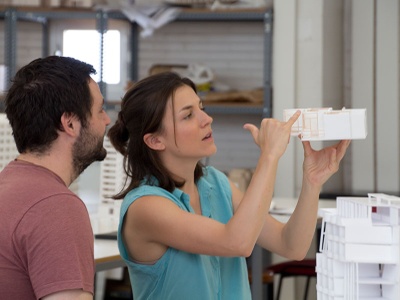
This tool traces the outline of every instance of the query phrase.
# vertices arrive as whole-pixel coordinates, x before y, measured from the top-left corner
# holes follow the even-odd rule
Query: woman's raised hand
[[[282,122],[276,119],[268,118],[263,119],[259,128],[252,124],[245,124],[243,127],[251,133],[253,137],[254,141],[260,148],[262,153],[275,157],[279,159],[285,151],[290,140],[290,134],[292,126],[300,116],[301,112],[297,111],[287,122]]]

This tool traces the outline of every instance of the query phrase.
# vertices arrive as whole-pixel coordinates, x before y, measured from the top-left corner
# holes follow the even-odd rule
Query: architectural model
[[[337,197],[337,209],[320,209],[320,214],[323,218],[319,253],[316,257],[317,287],[317,300],[356,300],[367,299],[372,300],[385,299],[389,300],[400,299],[400,253],[399,249],[400,233],[399,229],[400,219],[400,198],[384,194],[369,194],[366,198],[350,197]]]
[[[6,116],[4,113],[0,113],[0,171],[11,161],[15,159],[19,155],[12,133],[12,129]]]
[[[112,197],[122,191],[127,177],[123,167],[123,156],[112,146],[110,141],[107,136],[105,136],[103,145],[107,152],[107,156],[100,164],[100,195],[101,201],[99,205],[97,214],[91,216],[93,229],[95,233],[104,233],[114,231],[116,231],[118,227],[120,210],[122,200],[114,200]]]
[[[301,110],[301,115],[292,127],[291,135],[300,136],[302,140],[318,141],[325,140],[361,139],[365,139],[367,135],[366,109],[348,109],[334,110],[331,108],[309,108],[305,109],[285,109],[283,116],[286,122],[297,110]]]
[[[116,201],[111,198],[123,190],[127,176],[123,167],[124,163],[123,161],[123,157],[112,145],[108,137],[105,136],[103,145],[107,152],[107,156],[101,163],[100,193],[101,201],[103,203],[113,203]]]

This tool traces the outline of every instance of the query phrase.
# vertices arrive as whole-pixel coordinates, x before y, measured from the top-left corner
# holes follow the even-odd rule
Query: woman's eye
[[[192,115],[192,113],[189,113],[185,118],[185,119],[189,119]]]

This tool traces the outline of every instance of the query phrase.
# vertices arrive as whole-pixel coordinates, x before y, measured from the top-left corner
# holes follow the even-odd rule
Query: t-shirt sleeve
[[[18,257],[31,278],[32,286],[38,299],[55,292],[71,289],[81,289],[93,294],[94,288],[94,240],[88,212],[83,202],[77,197],[71,194],[65,194],[49,197],[39,202],[26,213],[14,233],[13,240]]]

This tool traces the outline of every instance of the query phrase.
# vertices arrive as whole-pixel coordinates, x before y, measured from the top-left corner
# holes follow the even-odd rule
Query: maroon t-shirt
[[[93,234],[87,209],[81,199],[68,189],[63,181],[54,173],[45,168],[21,161],[12,161],[0,174],[0,298],[9,299],[39,299],[47,295],[63,290],[78,289],[93,293],[94,287],[94,245]]]

